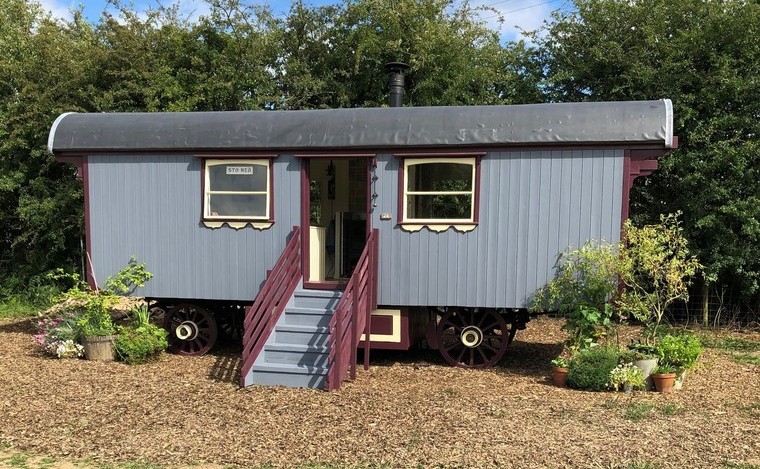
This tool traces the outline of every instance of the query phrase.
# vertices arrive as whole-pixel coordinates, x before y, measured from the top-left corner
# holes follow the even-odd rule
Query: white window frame
[[[476,178],[477,162],[477,157],[444,157],[440,158],[404,158],[404,172],[402,192],[402,223],[415,224],[459,224],[476,223],[475,216],[475,210],[478,182]],[[429,164],[432,163],[470,164],[472,172],[472,185],[469,191],[409,191],[409,167],[416,165]],[[470,217],[461,219],[439,218],[410,218],[407,213],[408,209],[409,196],[416,195],[471,195]]]
[[[204,194],[203,199],[204,205],[203,210],[205,220],[241,220],[264,221],[271,221],[271,215],[270,211],[271,207],[271,160],[267,159],[239,159],[206,159],[204,167]],[[264,167],[266,170],[266,191],[210,191],[210,173],[209,168],[218,165],[255,165]],[[210,197],[216,194],[241,195],[265,195],[265,215],[261,216],[221,215],[212,215],[210,211]]]

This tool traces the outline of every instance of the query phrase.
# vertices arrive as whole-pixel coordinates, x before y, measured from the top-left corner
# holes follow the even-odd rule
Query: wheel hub
[[[475,326],[468,326],[463,329],[460,335],[460,339],[463,345],[469,348],[477,348],[482,343],[483,339],[483,333],[481,329]]]
[[[198,335],[199,329],[196,323],[192,321],[183,321],[176,329],[175,334],[178,339],[188,341],[194,340]]]

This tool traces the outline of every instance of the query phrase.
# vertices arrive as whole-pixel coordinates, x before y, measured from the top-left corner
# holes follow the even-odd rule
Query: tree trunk
[[[709,281],[703,277],[702,280],[702,322],[704,327],[709,327]]]

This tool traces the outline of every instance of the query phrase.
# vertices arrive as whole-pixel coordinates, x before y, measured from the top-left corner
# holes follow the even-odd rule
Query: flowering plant
[[[631,363],[626,363],[624,364],[620,364],[615,368],[611,370],[609,380],[608,386],[616,391],[623,389],[625,390],[644,389],[644,379],[642,371]]]
[[[37,322],[38,332],[34,337],[35,343],[39,346],[47,353],[61,358],[68,357],[79,357],[83,356],[83,347],[77,343],[77,323],[79,319],[78,315],[72,311],[66,311],[56,317],[43,319]]]

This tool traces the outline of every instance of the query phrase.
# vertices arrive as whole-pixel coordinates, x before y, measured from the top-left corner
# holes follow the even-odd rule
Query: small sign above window
[[[226,175],[251,175],[255,172],[253,166],[226,166]]]

